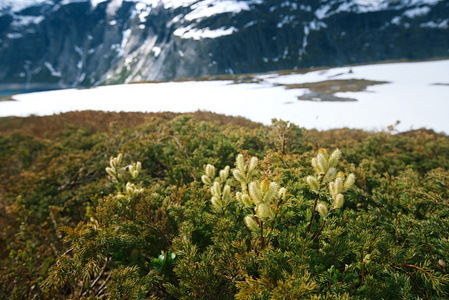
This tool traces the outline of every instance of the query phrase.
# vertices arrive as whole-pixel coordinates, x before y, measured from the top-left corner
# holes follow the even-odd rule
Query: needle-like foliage
[[[4,118],[0,127],[0,294],[5,299],[444,299],[449,297],[448,255],[449,251],[449,140],[447,136],[424,130],[403,133],[381,132],[373,133],[348,129],[325,131],[306,130],[288,122],[274,119],[271,127],[253,123],[243,119],[199,112],[190,115],[162,114],[119,114],[84,112],[42,118],[32,117],[23,120]]]

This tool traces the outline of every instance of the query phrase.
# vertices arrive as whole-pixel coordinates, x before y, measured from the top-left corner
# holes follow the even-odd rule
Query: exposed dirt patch
[[[335,96],[334,93],[341,92],[353,92],[364,91],[368,86],[380,84],[385,84],[390,82],[384,81],[376,81],[361,79],[350,79],[346,80],[329,80],[318,82],[307,83],[297,84],[288,84],[282,85],[289,89],[300,89],[308,88],[311,92],[298,97],[299,100],[314,101],[357,101],[356,99],[350,98],[344,98]]]
[[[3,101],[17,101],[15,100],[10,96],[5,96],[7,97],[0,97],[0,102]]]
[[[324,102],[329,101],[350,102],[357,101],[357,99],[346,97],[347,98],[338,97],[332,94],[323,94],[314,92],[310,92],[298,97],[299,100],[308,101],[313,101]]]
[[[214,75],[192,78],[179,78],[167,81],[153,81],[149,80],[134,82],[130,82],[134,84],[145,83],[156,83],[177,82],[191,82],[214,81],[232,81],[236,84],[243,83],[258,83],[264,81],[253,74],[239,74],[235,75],[231,74],[223,74],[221,75]]]
[[[307,88],[314,92],[324,94],[332,94],[338,92],[351,92],[364,91],[367,87],[371,85],[383,84],[390,83],[385,81],[374,81],[362,79],[350,79],[346,80],[329,80],[318,82],[307,83],[299,84],[285,84],[284,86],[289,89]]]

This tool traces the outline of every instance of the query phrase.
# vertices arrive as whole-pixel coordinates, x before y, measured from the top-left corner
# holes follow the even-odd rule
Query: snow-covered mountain
[[[395,59],[423,59],[449,56],[449,0],[300,0],[283,1],[277,0],[0,0],[0,87],[34,87],[54,85],[59,87],[84,86],[145,80],[164,80],[183,77],[195,77],[215,74],[261,72],[273,70],[363,63]]]

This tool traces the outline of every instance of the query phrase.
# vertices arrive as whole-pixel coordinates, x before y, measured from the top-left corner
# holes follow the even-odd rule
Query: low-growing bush
[[[339,299],[444,299],[449,296],[449,277],[447,267],[449,211],[449,139],[444,135],[422,130],[405,133],[380,132],[376,133],[345,129],[320,132],[302,129],[291,123],[278,120],[267,126],[213,114],[138,114],[138,120],[131,121],[133,114],[112,115],[87,111],[89,118],[98,114],[98,124],[92,118],[85,127],[70,114],[49,117],[67,125],[37,133],[21,130],[21,120],[5,119],[0,138],[0,225],[2,229],[0,239],[0,294],[9,299]],[[32,124],[44,124],[46,118],[29,118]]]

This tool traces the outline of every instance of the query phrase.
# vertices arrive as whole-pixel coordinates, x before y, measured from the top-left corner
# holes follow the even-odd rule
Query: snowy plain
[[[254,121],[270,125],[272,118],[287,120],[307,129],[315,128],[321,130],[344,127],[378,131],[383,130],[399,121],[398,130],[403,131],[414,129],[425,128],[449,134],[449,60],[423,62],[378,64],[318,70],[303,74],[280,75],[273,73],[257,75],[259,83],[243,83],[237,84],[230,81],[199,81],[150,83],[104,86],[88,89],[71,89],[23,94],[12,96],[16,101],[0,101],[0,116],[13,116],[48,115],[77,110],[128,111],[155,112],[169,111],[178,112],[209,111],[236,116],[242,116]],[[309,92],[307,89],[287,89],[281,84],[295,84],[325,81],[333,79],[363,79],[388,82],[390,83],[369,86],[366,91],[338,93],[334,96],[356,98],[357,102],[335,102],[301,101],[297,97]]]

